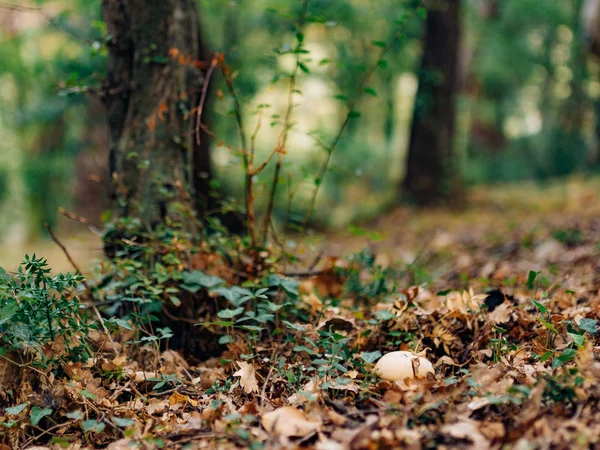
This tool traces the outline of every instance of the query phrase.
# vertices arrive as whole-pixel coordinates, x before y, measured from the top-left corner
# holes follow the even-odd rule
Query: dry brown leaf
[[[476,450],[484,450],[490,448],[490,444],[483,434],[481,434],[476,424],[470,421],[462,421],[460,422],[443,426],[441,432],[458,439],[471,441],[472,445],[470,446],[461,446],[461,448]]]
[[[268,433],[276,436],[293,437],[303,437],[314,432],[319,428],[320,424],[307,419],[302,411],[293,407],[286,406],[264,414],[261,419],[261,423]]]
[[[259,393],[259,388],[254,367],[248,362],[241,361],[237,363],[240,369],[233,374],[233,376],[240,377],[240,384],[246,393]]]
[[[493,312],[489,314],[489,320],[494,324],[499,324],[508,322],[510,320],[512,312],[512,305],[505,302],[494,310]]]
[[[167,400],[162,400],[154,398],[149,401],[149,402],[146,408],[147,413],[151,415],[155,414],[159,414],[167,410],[169,406],[169,401]]]

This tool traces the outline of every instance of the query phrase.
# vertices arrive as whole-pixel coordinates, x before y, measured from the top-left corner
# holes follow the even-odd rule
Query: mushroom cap
[[[396,351],[385,354],[381,357],[375,366],[374,371],[383,379],[390,381],[397,381],[406,379],[421,378],[426,378],[428,373],[434,374],[433,364],[428,359],[419,356],[407,351]]]

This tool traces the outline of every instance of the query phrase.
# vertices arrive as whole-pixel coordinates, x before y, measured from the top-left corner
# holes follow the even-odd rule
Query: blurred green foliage
[[[491,14],[481,10],[485,2],[464,0],[464,55],[457,146],[466,180],[472,184],[548,178],[597,168],[597,112],[600,108],[600,61],[590,53],[580,22],[582,1],[501,0]],[[75,174],[75,156],[83,149],[82,132],[90,124],[86,100],[100,84],[105,71],[104,26],[97,0],[65,0],[49,3],[38,1],[42,12],[1,10],[0,35],[0,132],[5,137],[0,146],[0,199],[6,211],[25,206],[33,235],[44,221],[53,222],[57,205],[69,206]],[[380,43],[388,41],[398,27],[397,22],[414,6],[412,1],[311,0],[306,40],[311,57],[299,82],[294,119],[296,125],[285,160],[277,215],[287,215],[289,194],[293,192],[292,221],[302,216],[317,169],[326,154],[307,133],[329,143],[344,117],[343,103],[353,97],[367,67],[376,60]],[[359,106],[361,120],[353,120],[334,155],[315,213],[316,222],[340,225],[358,216],[371,215],[393,200],[401,178],[416,85],[415,72],[419,62],[422,21],[412,21],[402,42],[391,50]],[[198,0],[205,41],[211,50],[224,52],[237,74],[235,82],[243,107],[248,135],[254,131],[260,114],[262,123],[256,147],[259,159],[270,151],[281,125],[289,60],[277,54],[294,46],[294,24],[302,4],[280,0]],[[239,161],[226,146],[238,146],[231,99],[219,95],[227,89],[218,78],[213,87],[213,128],[223,143],[215,142],[214,156],[222,186],[241,199],[242,175]],[[273,175],[268,169],[257,180],[267,186]],[[50,139],[48,131],[64,123],[64,130]]]

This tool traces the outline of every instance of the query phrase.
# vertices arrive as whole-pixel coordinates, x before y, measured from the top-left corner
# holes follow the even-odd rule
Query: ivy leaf
[[[581,319],[578,325],[580,329],[593,335],[597,333],[597,327],[598,321],[593,319],[586,318],[582,318],[584,319]]]
[[[378,351],[370,352],[362,352],[360,356],[362,360],[369,364],[371,364],[378,360],[382,355],[381,352],[377,350]]]
[[[135,425],[135,421],[131,419],[127,418],[122,418],[114,416],[113,415],[112,420],[115,424],[116,425],[121,428],[124,428]]]
[[[101,422],[99,422],[95,420],[87,420],[82,422],[82,426],[85,431],[89,432],[93,432],[100,433],[104,430],[105,426],[105,424]]]
[[[5,412],[10,415],[17,415],[23,411],[28,405],[27,403],[23,403],[13,407],[9,407],[5,409]]]
[[[76,420],[81,420],[85,417],[82,411],[80,410],[75,410],[64,415],[68,418]]]
[[[574,343],[579,347],[581,347],[583,346],[585,342],[585,338],[584,336],[580,334],[573,333],[567,332],[568,336],[572,338]]]
[[[30,416],[30,422],[32,426],[37,426],[43,418],[52,414],[53,410],[49,408],[40,408],[39,406],[35,406],[31,409]]]

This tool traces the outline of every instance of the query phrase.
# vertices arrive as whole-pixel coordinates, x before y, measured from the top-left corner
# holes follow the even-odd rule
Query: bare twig
[[[102,317],[94,303],[94,298],[92,290],[84,277],[82,281],[87,293],[92,301],[91,307],[110,343],[116,356],[119,356],[118,349],[109,332],[105,325],[104,321]],[[71,256],[65,246],[57,237],[48,223],[44,224],[51,238],[62,251],[72,266],[78,273],[82,274],[82,272],[77,264]]]
[[[206,72],[199,102],[197,109],[196,116],[196,125],[195,129],[196,133],[196,142],[199,146],[201,142],[201,133],[200,133],[203,108],[206,100],[209,84],[215,67],[217,62],[216,58],[213,58],[209,67]]]
[[[93,223],[86,218],[78,215],[67,210],[59,206],[58,212],[69,219],[80,223],[86,226],[95,234],[100,234],[103,232],[101,227]]]
[[[35,6],[24,5],[20,4],[19,5],[2,2],[0,2],[0,9],[8,10],[11,11],[28,13],[31,12],[39,14],[43,19],[47,21],[49,25],[56,29],[59,32],[72,39],[84,44],[89,45],[90,41],[81,38],[66,30],[56,23],[53,18],[49,17],[44,11],[41,7]]]

